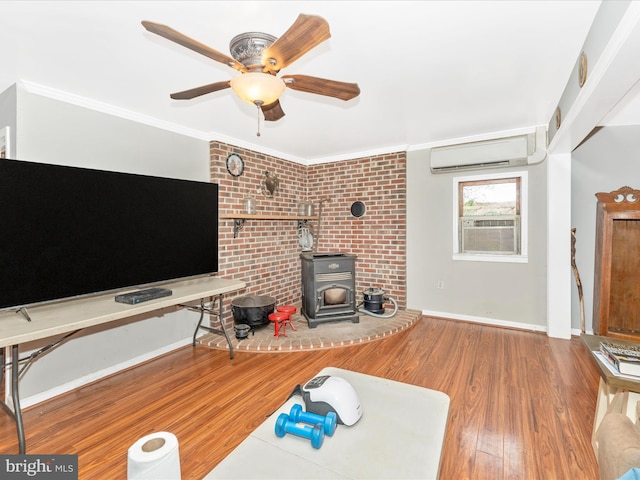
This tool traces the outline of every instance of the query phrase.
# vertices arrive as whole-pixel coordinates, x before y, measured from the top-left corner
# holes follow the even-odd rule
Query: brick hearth
[[[275,337],[272,323],[256,330],[254,334],[245,339],[239,340],[235,338],[235,332],[229,331],[234,351],[245,351],[269,353],[287,352],[299,350],[321,349],[342,347],[374,341],[396,334],[409,328],[422,318],[420,311],[406,310],[397,313],[394,317],[387,319],[382,319],[361,314],[359,323],[353,323],[349,321],[326,323],[312,329],[308,327],[306,318],[298,313],[294,314],[292,321],[296,331],[287,326],[286,331],[287,336]],[[229,350],[225,338],[221,335],[209,333],[199,338],[200,344],[211,348]]]

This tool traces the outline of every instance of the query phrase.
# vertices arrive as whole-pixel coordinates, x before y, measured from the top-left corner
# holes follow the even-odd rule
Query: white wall
[[[547,163],[547,303],[547,334],[552,337],[570,339],[572,334],[570,318],[571,314],[571,283],[572,279],[571,254],[571,153],[562,153],[560,154],[550,154]]]
[[[429,315],[439,315],[451,318],[546,331],[546,163],[525,167],[529,174],[529,263],[507,263],[456,261],[452,260],[453,229],[453,184],[452,177],[470,174],[475,172],[431,174],[426,151],[410,151],[407,156],[407,269],[408,307],[420,310]],[[522,171],[523,167],[495,170],[494,172]],[[444,280],[445,288],[437,289],[438,280]]]
[[[56,164],[76,166],[192,180],[210,181],[208,141],[196,139],[169,131],[35,94],[19,89],[17,105],[17,132],[16,151],[19,159]]]
[[[17,88],[14,84],[13,86],[1,93],[0,94],[0,128],[9,127],[10,129],[10,143],[11,153],[15,153],[15,147],[14,149],[16,134],[16,106]]]
[[[15,150],[17,159],[193,180],[209,181],[209,146],[207,142],[31,93],[19,88],[17,96],[17,120]],[[153,316],[120,322],[115,326],[86,329],[59,347],[37,359],[21,378],[20,391],[24,407],[105,375],[189,343],[198,319],[197,313],[182,310],[158,312]],[[49,343],[53,338],[20,347],[23,353]]]
[[[597,201],[595,194],[599,192],[611,192],[625,185],[640,190],[640,126],[617,126],[602,128],[572,153],[572,223],[576,230],[576,262],[582,283],[584,298],[586,331],[592,334],[595,242],[596,209]],[[572,288],[572,299],[571,320],[572,328],[580,329],[580,313],[578,291],[574,281]],[[637,244],[629,248],[638,248]]]

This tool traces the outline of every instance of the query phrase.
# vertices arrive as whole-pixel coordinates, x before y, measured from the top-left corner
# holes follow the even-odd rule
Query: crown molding
[[[197,130],[184,127],[174,123],[162,121],[145,115],[91,99],[28,81],[22,80],[18,84],[24,91],[78,106],[130,120],[143,124],[166,130],[203,140],[209,140],[208,136],[203,132]]]
[[[206,139],[209,141],[218,141],[266,155],[275,157],[303,165],[307,165],[307,162],[302,158],[272,149],[266,148],[263,146],[224,135],[217,132],[209,132]]]
[[[407,151],[407,145],[400,145],[385,147],[363,151],[311,159],[306,159],[280,151],[270,149],[260,145],[224,135],[217,132],[204,132],[199,130],[187,128],[171,122],[162,121],[158,119],[92,99],[56,89],[29,81],[21,80],[18,84],[19,88],[27,92],[118,117],[209,142],[218,141],[303,165],[311,165],[349,160],[356,158],[370,157]]]
[[[398,145],[386,147],[382,147],[365,151],[354,152],[327,157],[312,159],[306,161],[306,165],[312,165],[342,161],[350,160],[359,158],[372,157],[402,152],[406,152],[408,149],[408,145],[404,144],[402,145]]]
[[[407,151],[427,150],[435,147],[455,145],[478,141],[491,140],[499,138],[521,135],[535,132],[537,126],[530,126],[521,128],[499,131],[475,135],[444,140],[408,146]]]

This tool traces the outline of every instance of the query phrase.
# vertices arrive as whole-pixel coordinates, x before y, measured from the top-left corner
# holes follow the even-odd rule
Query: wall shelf
[[[318,220],[318,215],[307,216],[293,215],[265,214],[252,214],[233,213],[229,214],[221,214],[219,219],[247,219],[270,220]]]
[[[234,238],[237,238],[240,229],[243,227],[246,220],[294,220],[298,221],[299,226],[309,220],[318,220],[320,216],[316,215],[307,216],[301,215],[266,214],[254,214],[232,213],[227,213],[223,214],[220,214],[220,219],[232,219],[234,222]]]

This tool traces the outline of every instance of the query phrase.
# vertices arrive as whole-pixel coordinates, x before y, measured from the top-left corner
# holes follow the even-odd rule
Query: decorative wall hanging
[[[226,164],[227,171],[233,176],[237,177],[243,174],[244,168],[244,162],[240,156],[236,153],[232,153],[227,157]]]
[[[262,189],[263,193],[267,196],[272,196],[279,191],[279,179],[275,174],[265,170],[265,177],[262,181]]]
[[[587,73],[588,69],[587,64],[587,57],[584,51],[580,54],[579,62],[578,81],[580,89],[583,87],[587,79]]]

